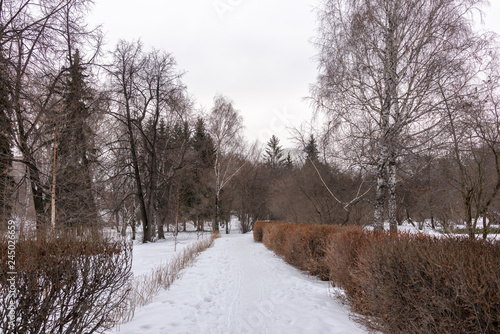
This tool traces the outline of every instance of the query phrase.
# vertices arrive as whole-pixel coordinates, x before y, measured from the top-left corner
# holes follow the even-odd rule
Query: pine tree
[[[213,202],[214,192],[212,186],[212,182],[211,178],[215,160],[215,149],[213,141],[211,137],[206,130],[203,118],[198,118],[195,129],[195,132],[192,141],[192,149],[194,153],[192,178],[193,186],[193,201],[191,211],[191,218],[198,222],[210,219],[212,214],[212,208],[211,203]]]
[[[273,170],[279,169],[279,168],[283,167],[285,163],[285,159],[283,157],[284,152],[282,148],[279,144],[279,140],[274,134],[267,143],[267,147],[265,151],[266,155],[265,156],[265,163]]]
[[[315,161],[317,161],[319,156],[319,151],[317,147],[316,139],[315,139],[313,133],[312,135],[311,133],[310,138],[304,149],[304,151],[307,155],[307,159],[314,162]]]
[[[206,130],[204,121],[202,118],[198,118],[196,125],[195,132],[193,137],[192,146],[194,150],[197,154],[197,168],[209,168],[213,167],[215,150],[214,144],[212,139]]]
[[[92,186],[91,163],[93,159],[94,151],[92,139],[94,135],[89,123],[92,114],[88,104],[91,98],[90,92],[85,83],[84,67],[82,66],[79,53],[77,49],[70,59],[70,65],[67,69],[62,93],[63,97],[63,109],[58,120],[59,135],[57,135],[57,152],[56,203],[57,220],[65,223],[70,226],[97,221],[97,213]]]
[[[288,151],[286,159],[284,160],[284,164],[285,168],[289,170],[292,169],[293,169],[293,161],[292,161],[290,153]]]

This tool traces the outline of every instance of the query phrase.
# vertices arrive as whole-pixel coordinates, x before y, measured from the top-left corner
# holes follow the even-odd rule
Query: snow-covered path
[[[149,305],[137,311],[134,320],[121,326],[120,333],[187,333],[191,334],[218,333],[273,333],[365,333],[348,316],[348,311],[330,296],[328,284],[308,276],[288,265],[259,243],[254,242],[251,234],[229,234],[216,240],[214,246],[201,254],[195,265],[183,271],[181,278],[174,282],[169,291],[164,291]]]

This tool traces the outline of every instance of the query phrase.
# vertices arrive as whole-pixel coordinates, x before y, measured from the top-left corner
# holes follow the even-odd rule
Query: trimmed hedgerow
[[[262,230],[262,240],[265,245],[290,264],[323,278],[329,278],[333,286],[342,288],[345,293],[343,298],[350,304],[357,320],[370,329],[387,333],[500,333],[500,243],[467,239],[462,237],[438,238],[426,235],[396,234],[366,231],[362,228],[296,224],[264,224]]]
[[[307,270],[311,275],[316,275],[324,280],[328,280],[329,276],[329,270],[327,265],[324,260],[326,247],[330,236],[341,231],[347,230],[349,228],[336,225],[321,225],[303,224],[282,223],[278,224],[268,224],[263,226],[263,234],[262,241],[268,248],[272,250],[290,264],[302,270]]]
[[[374,329],[387,333],[500,333],[500,244],[461,238],[449,238],[441,239],[424,236],[414,236],[404,235],[396,238],[386,236],[373,242],[360,253],[357,265],[354,271],[361,293],[356,294],[352,300],[355,310],[362,313],[361,322]]]
[[[282,221],[257,221],[254,223],[253,232],[254,242],[262,242],[263,236],[263,230],[266,225],[273,224],[278,224],[285,223]]]
[[[15,295],[9,294],[10,279],[7,257],[8,244],[6,238],[0,238],[0,333],[101,333],[113,326],[115,321],[114,316],[124,305],[129,290],[128,285],[131,274],[132,246],[128,241],[108,239],[97,232],[89,234],[79,235],[69,232],[58,232],[45,235],[41,232],[34,238],[21,238],[16,242],[15,263]],[[10,326],[10,315],[14,316],[14,327]],[[14,312],[10,314],[9,305],[15,305]]]
[[[367,231],[361,228],[352,228],[330,236],[326,248],[324,261],[328,269],[333,286],[341,287],[344,291],[349,299],[354,299],[359,292],[359,279],[354,272],[358,264],[359,253],[364,251],[376,240],[380,239],[384,234],[377,233]]]

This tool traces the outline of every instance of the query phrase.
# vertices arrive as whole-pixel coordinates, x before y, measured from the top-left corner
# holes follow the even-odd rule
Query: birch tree
[[[425,147],[439,132],[442,121],[443,100],[440,94],[440,86],[453,84],[453,72],[457,63],[474,61],[469,58],[470,50],[478,46],[477,36],[473,33],[471,17],[474,9],[485,2],[481,0],[443,0],[431,1],[409,0],[396,1],[388,0],[325,0],[319,13],[320,25],[318,40],[320,74],[312,92],[317,109],[328,117],[330,134],[337,136],[338,141],[358,151],[351,156],[361,155],[362,163],[373,166],[376,171],[376,185],[374,209],[374,229],[383,229],[386,202],[391,231],[397,231],[396,210],[396,193],[398,158],[403,154]]]
[[[234,107],[232,101],[221,95],[214,97],[214,105],[208,118],[208,130],[212,138],[215,150],[214,170],[215,182],[215,216],[213,230],[219,231],[220,199],[221,192],[239,171],[245,163],[238,159],[238,151],[242,151],[242,139],[241,132],[243,128],[241,115]],[[226,223],[226,233],[229,233],[228,227]]]

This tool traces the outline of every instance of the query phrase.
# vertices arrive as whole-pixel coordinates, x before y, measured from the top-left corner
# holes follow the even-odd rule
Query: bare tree
[[[498,83],[499,75],[497,54],[489,49],[485,54],[478,54],[481,58],[481,66],[475,67],[475,71],[460,72],[463,83],[467,81],[468,85],[456,86],[452,89],[442,89],[443,97],[447,98],[446,110],[447,122],[446,133],[448,138],[449,156],[446,174],[452,185],[460,194],[464,219],[469,237],[474,239],[479,220],[483,219],[483,235],[486,239],[491,221],[487,224],[487,218],[491,215],[490,208],[500,192],[500,117],[498,89]],[[480,78],[476,78],[478,74],[482,74]]]
[[[320,51],[319,60],[321,72],[317,84],[311,89],[318,109],[329,117],[329,131],[350,141],[350,147],[356,147],[364,162],[376,167],[377,175],[374,220],[375,229],[382,229],[386,199],[388,203],[388,216],[392,232],[397,229],[396,210],[396,193],[398,157],[405,152],[413,151],[427,145],[438,132],[442,119],[443,100],[440,96],[440,84],[450,85],[454,66],[461,62],[470,62],[469,51],[478,45],[476,35],[472,32],[471,10],[485,2],[481,0],[446,0],[430,1],[406,0],[400,1],[326,0],[320,12],[320,35],[317,42]]]
[[[94,36],[83,23],[84,15],[92,2],[88,0],[62,0],[18,1],[0,1],[0,41],[2,56],[9,79],[7,83],[9,100],[9,107],[6,111],[9,120],[14,126],[12,140],[23,157],[14,159],[28,166],[26,176],[29,180],[30,189],[36,214],[37,227],[47,220],[47,200],[50,196],[48,192],[47,178],[50,167],[47,157],[51,155],[54,132],[48,135],[52,126],[51,113],[58,109],[59,99],[55,96],[57,92],[56,86],[61,81],[64,71],[63,64],[68,54],[67,41],[75,38],[75,46],[88,37],[90,41]],[[87,44],[88,49],[94,48],[94,44]]]
[[[136,194],[140,209],[140,213],[144,231],[143,242],[147,242],[151,241],[151,228],[147,212],[146,198],[144,193],[142,176],[139,167],[138,145],[137,138],[138,134],[136,128],[138,124],[141,124],[146,116],[146,106],[142,105],[137,105],[140,101],[141,96],[139,92],[136,88],[139,80],[139,74],[144,65],[145,60],[142,56],[142,46],[140,42],[134,43],[129,43],[124,41],[120,41],[113,55],[113,67],[110,72],[113,87],[117,96],[116,101],[118,105],[118,109],[114,114],[116,118],[126,126],[131,162],[136,188]]]
[[[120,41],[114,53],[114,63],[110,67],[111,84],[114,90],[114,99],[115,105],[109,113],[123,124],[128,137],[128,148],[130,155],[130,159],[136,186],[136,194],[140,209],[140,214],[144,232],[144,242],[152,241],[156,233],[155,228],[157,226],[160,238],[164,237],[162,228],[163,218],[157,216],[158,192],[163,188],[170,188],[175,171],[181,167],[189,139],[189,135],[181,141],[179,149],[167,157],[167,153],[171,148],[169,143],[174,137],[174,128],[179,125],[183,126],[189,116],[192,105],[185,92],[185,88],[180,81],[181,74],[176,71],[174,58],[169,54],[154,50],[145,54],[142,50],[141,42],[132,42]],[[164,133],[161,137],[162,127]]]
[[[241,132],[243,128],[242,122],[242,118],[234,107],[232,101],[223,96],[219,95],[214,98],[214,105],[208,119],[208,130],[214,143],[215,153],[214,169],[215,181],[215,218],[213,228],[214,232],[219,230],[220,198],[221,192],[233,178],[241,169],[245,163],[238,159],[238,152],[242,147],[242,143]],[[226,233],[229,233],[228,227],[226,223]]]

